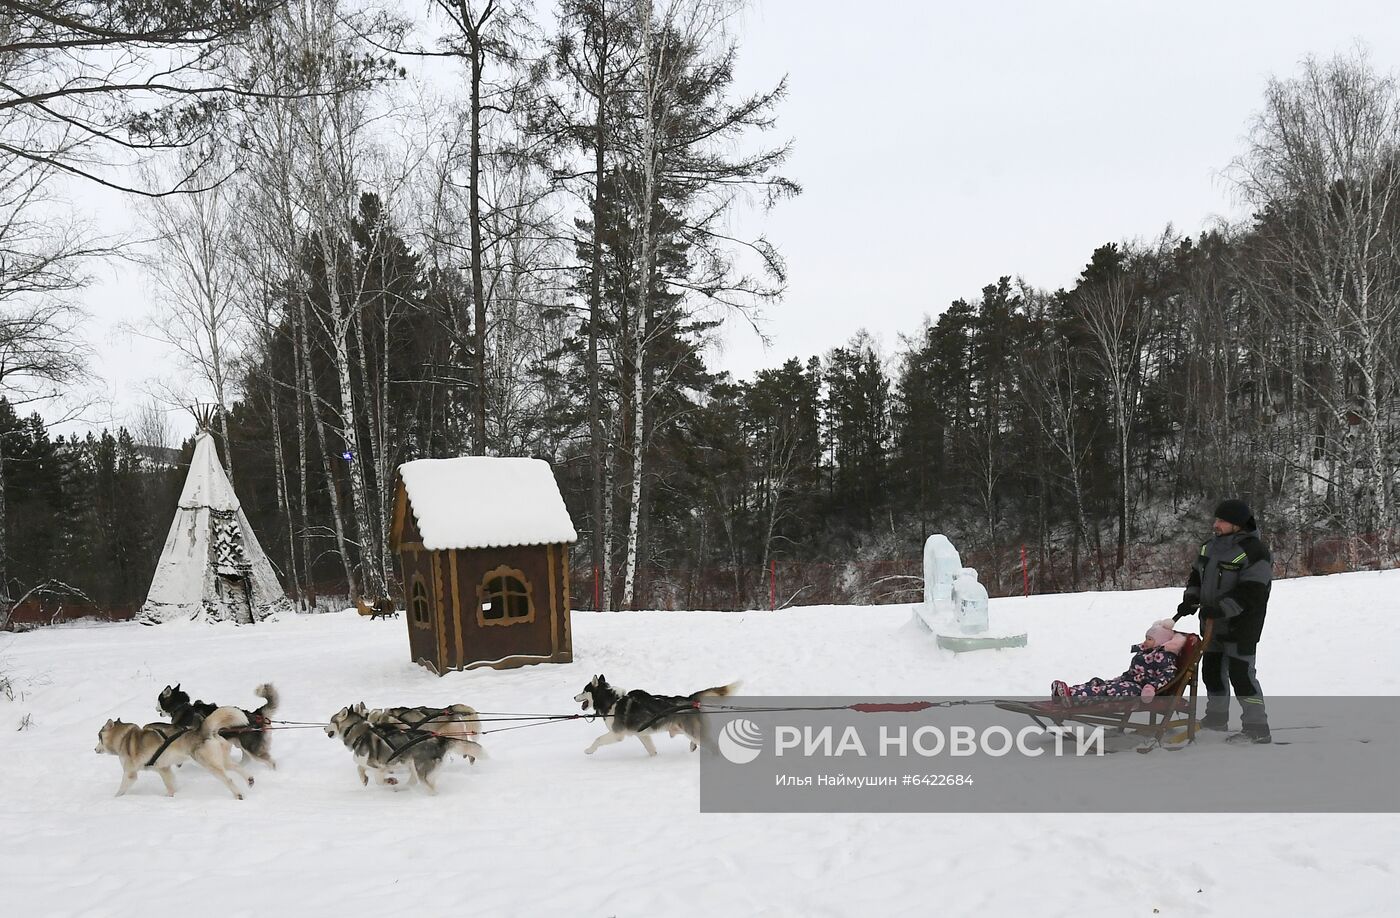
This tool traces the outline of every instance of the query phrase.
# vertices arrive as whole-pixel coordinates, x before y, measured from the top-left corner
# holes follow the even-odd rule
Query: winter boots
[[[1243,723],[1240,732],[1232,734],[1226,738],[1226,742],[1233,744],[1268,744],[1272,742],[1270,731],[1267,724]],[[1200,730],[1219,732],[1228,732],[1228,714],[1220,714],[1213,712],[1205,715],[1199,722]]]
[[[1203,730],[1218,732],[1228,732],[1228,715],[1222,715],[1208,714],[1199,721],[1199,728]]]
[[[1228,744],[1272,744],[1271,734],[1267,725],[1242,725],[1241,732],[1233,734],[1225,739]]]

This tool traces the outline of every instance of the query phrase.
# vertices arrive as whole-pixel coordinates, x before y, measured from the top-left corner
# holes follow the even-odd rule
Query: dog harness
[[[144,767],[155,767],[155,763],[159,758],[170,746],[175,741],[187,733],[191,731],[191,727],[181,727],[174,730],[170,735],[166,736],[163,743],[151,757]]]
[[[393,752],[384,762],[386,766],[412,747],[438,734],[409,726],[399,727],[393,725],[372,723],[361,715],[356,715],[359,725],[363,725],[368,731],[390,746]],[[399,746],[397,741],[404,739],[408,734],[417,734]]]
[[[218,706],[207,703],[190,701],[186,700],[169,712],[173,722],[185,719],[190,712],[197,718],[194,726],[201,724],[203,720],[217,710]],[[232,732],[261,732],[271,725],[270,719],[258,711],[252,711],[241,709],[249,723],[243,727],[226,728],[221,734],[225,736]],[[208,708],[208,714],[200,710],[201,706]]]
[[[412,747],[437,735],[432,732],[414,728],[398,728],[387,725],[368,724],[373,731],[392,747],[394,751],[385,761],[386,766]],[[400,746],[395,747],[395,739],[390,739],[391,735],[401,740],[406,734],[418,734]]]

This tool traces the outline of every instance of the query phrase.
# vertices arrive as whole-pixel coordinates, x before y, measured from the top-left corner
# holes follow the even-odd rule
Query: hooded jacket
[[[1266,613],[1272,578],[1272,556],[1259,537],[1253,525],[1246,529],[1223,536],[1216,536],[1202,545],[1194,562],[1184,595],[1184,603],[1217,614],[1217,639],[1235,643],[1241,655],[1251,655],[1260,638]]]

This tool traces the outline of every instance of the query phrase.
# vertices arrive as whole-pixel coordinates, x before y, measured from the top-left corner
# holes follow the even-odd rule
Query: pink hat
[[[1173,654],[1180,654],[1185,647],[1187,640],[1187,635],[1175,631],[1173,619],[1165,619],[1154,623],[1148,630],[1146,636],[1155,641],[1157,646]]]
[[[1154,641],[1157,646],[1164,646],[1176,637],[1174,622],[1169,619],[1154,622],[1146,632],[1146,636]]]

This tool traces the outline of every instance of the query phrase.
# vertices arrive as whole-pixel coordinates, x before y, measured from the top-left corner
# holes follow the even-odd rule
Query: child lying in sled
[[[1186,642],[1186,636],[1174,632],[1173,621],[1169,619],[1156,622],[1148,630],[1142,644],[1132,646],[1133,658],[1127,671],[1112,679],[1094,678],[1078,685],[1069,685],[1059,680],[1052,682],[1052,696],[1066,706],[1092,703],[1099,700],[1140,697],[1145,701],[1154,698],[1157,690],[1167,684],[1175,677],[1178,667],[1178,657]]]

